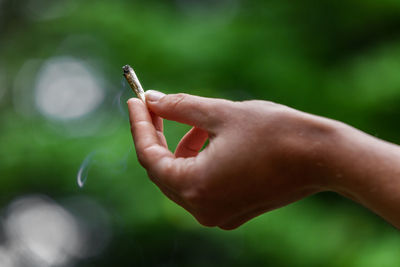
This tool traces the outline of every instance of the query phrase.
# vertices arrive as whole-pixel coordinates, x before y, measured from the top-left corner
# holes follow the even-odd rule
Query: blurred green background
[[[205,0],[146,1],[0,0],[0,199],[3,210],[2,220],[6,226],[14,209],[7,206],[21,197],[34,195],[49,199],[76,217],[84,221],[95,237],[88,246],[101,243],[103,247],[94,253],[72,258],[57,264],[70,266],[400,266],[400,236],[395,229],[362,207],[332,193],[323,193],[256,218],[233,232],[200,227],[190,215],[164,197],[148,179],[145,172],[138,164],[131,139],[125,102],[132,94],[123,80],[121,67],[128,63],[134,67],[145,89],[155,89],[168,93],[184,92],[210,97],[219,97],[233,100],[262,99],[274,101],[308,112],[340,120],[385,140],[398,143],[400,134],[400,0],[277,1]],[[189,126],[166,121],[166,135],[172,151]],[[12,261],[8,230],[5,226],[1,234],[0,259]],[[79,188],[76,181],[78,170],[87,181],[83,188]],[[97,207],[97,213],[91,208],[82,209],[88,203]],[[67,199],[74,199],[74,205],[69,205]],[[54,262],[48,261],[46,266],[56,266]]]

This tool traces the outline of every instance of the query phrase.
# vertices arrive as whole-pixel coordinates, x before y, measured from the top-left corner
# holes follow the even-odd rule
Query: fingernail
[[[130,101],[134,101],[134,98],[129,98],[131,99],[128,99],[126,103],[129,104]]]
[[[150,90],[146,91],[146,99],[149,101],[153,101],[153,102],[157,101],[164,96],[165,96],[165,94],[161,92],[153,90]]]

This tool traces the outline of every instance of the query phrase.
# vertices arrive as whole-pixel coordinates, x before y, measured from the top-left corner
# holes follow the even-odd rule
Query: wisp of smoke
[[[85,185],[88,175],[90,167],[91,169],[92,163],[92,159],[96,152],[97,151],[93,151],[87,155],[83,161],[79,169],[77,176],[77,183],[80,188],[81,188]]]
[[[91,152],[86,156],[81,165],[78,171],[77,176],[77,183],[80,188],[84,186],[87,180],[89,175],[89,171],[92,167],[105,168],[109,171],[115,174],[123,173],[127,168],[129,155],[132,151],[132,147],[129,147],[128,151],[122,157],[118,157],[118,160],[113,159],[112,153],[107,149],[95,150]]]
[[[121,80],[121,82],[122,88],[119,90],[115,97],[114,96],[113,106],[116,105],[119,111],[119,112],[122,116],[125,119],[129,121],[129,117],[127,112],[126,110],[126,106],[124,109],[123,103],[124,105],[126,101],[122,101],[123,98],[125,98],[125,94],[130,93],[130,92],[128,89],[126,81],[123,77]],[[127,96],[126,98],[128,98]]]
[[[110,151],[105,149],[97,149],[89,153],[85,158],[81,164],[78,171],[77,176],[77,183],[80,188],[84,186],[87,180],[89,174],[89,170],[95,165],[101,166],[103,169],[106,165],[107,168],[115,173],[117,173],[125,171],[127,167],[127,162],[129,154],[132,150],[131,145],[129,149],[121,159],[113,162],[112,163],[111,156],[107,156]],[[122,99],[129,97],[130,90],[127,90],[126,80],[122,77],[121,82],[122,87],[115,96],[113,102],[113,106],[117,106],[119,112],[125,119],[129,121],[129,117],[127,113],[126,108],[124,108]],[[108,158],[111,161],[107,161]]]

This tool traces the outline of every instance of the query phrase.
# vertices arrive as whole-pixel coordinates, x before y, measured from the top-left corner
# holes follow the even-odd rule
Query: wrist
[[[372,144],[376,142],[374,138],[356,129],[341,122],[311,115],[313,117],[311,127],[308,143],[309,161],[309,166],[313,184],[321,191],[333,191],[356,200],[356,190],[363,174],[361,171],[365,172],[364,157],[370,153]]]
[[[310,146],[315,149],[313,156],[311,166],[313,172],[314,182],[321,191],[331,191],[348,196],[352,195],[353,189],[354,177],[352,171],[358,168],[357,163],[361,153],[359,150],[357,142],[360,138],[359,133],[357,130],[343,123],[328,119],[317,117],[319,127],[326,129],[317,136],[317,140],[310,140],[316,144]]]
[[[305,156],[308,162],[308,173],[311,178],[311,184],[317,191],[334,191],[365,206],[396,226],[400,229],[400,215],[399,211],[400,199],[400,147],[396,145],[380,140],[343,123],[306,114],[310,121],[308,125],[309,131]]]
[[[292,178],[291,183],[310,192],[315,193],[322,191],[336,191],[338,179],[343,175],[336,170],[335,164],[340,157],[337,153],[338,148],[344,141],[341,131],[346,125],[336,121],[313,115],[288,108],[283,111],[276,119],[282,127],[278,127],[275,131],[279,132],[279,138],[277,146],[282,153],[278,160],[283,166],[278,165],[280,170],[284,170],[285,175]],[[267,152],[272,148],[268,147]],[[287,168],[290,164],[291,168]]]
[[[338,191],[342,186],[341,181],[344,175],[343,170],[340,165],[339,160],[343,157],[340,154],[341,147],[345,147],[346,133],[348,126],[339,122],[321,117],[305,113],[301,113],[301,117],[299,120],[299,124],[304,126],[300,132],[297,132],[297,139],[302,140],[296,143],[302,144],[296,149],[300,151],[298,159],[300,166],[304,166],[304,173],[307,178],[306,186],[313,188],[315,192],[326,191]]]
[[[325,134],[321,141],[322,145],[316,160],[316,174],[318,175],[316,182],[322,190],[333,191],[365,205],[369,202],[374,195],[380,191],[380,194],[389,193],[387,185],[390,187],[396,184],[400,187],[400,150],[399,146],[383,141],[367,134],[343,123],[336,121],[322,119],[327,126]]]
[[[301,112],[296,116],[297,124],[303,126],[294,128],[294,138],[295,142],[292,142],[292,147],[295,151],[299,151],[297,158],[299,168],[307,178],[305,186],[315,188],[315,191],[333,191],[348,196],[352,195],[359,182],[357,179],[363,174],[359,173],[363,168],[363,163],[362,156],[368,153],[372,148],[372,144],[380,141],[356,129],[341,122]]]

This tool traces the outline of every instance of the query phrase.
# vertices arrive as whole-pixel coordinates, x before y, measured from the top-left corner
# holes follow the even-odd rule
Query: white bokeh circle
[[[35,89],[35,103],[39,111],[44,115],[53,119],[67,120],[81,117],[96,109],[102,102],[104,98],[104,90],[99,82],[99,78],[89,66],[83,62],[74,58],[66,57],[53,58],[45,62],[39,72],[37,77]]]

